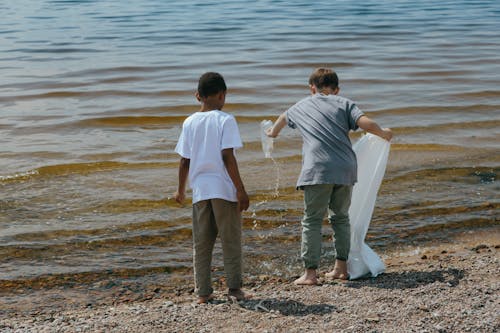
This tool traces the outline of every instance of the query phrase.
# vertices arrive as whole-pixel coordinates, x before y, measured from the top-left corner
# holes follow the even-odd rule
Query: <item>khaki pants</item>
[[[193,231],[194,267],[195,285],[196,291],[199,296],[208,296],[213,292],[211,276],[211,268],[212,254],[217,236],[220,235],[222,245],[224,264],[227,282],[227,287],[231,289],[239,289],[242,285],[242,259],[241,236],[241,214],[238,209],[237,203],[219,199],[211,199],[198,202],[193,205]]]
[[[305,268],[317,269],[320,261],[322,237],[321,235],[322,223],[328,208],[328,217],[334,232],[336,255],[336,259],[343,260],[347,260],[350,249],[350,227],[348,211],[350,206],[353,185],[341,185],[320,184],[304,186],[304,202],[305,208],[302,223],[302,232],[301,255],[304,262]]]

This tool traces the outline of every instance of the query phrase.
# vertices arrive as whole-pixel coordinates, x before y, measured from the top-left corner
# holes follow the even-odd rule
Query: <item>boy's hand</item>
[[[393,135],[392,130],[389,128],[383,128],[383,138],[388,141],[390,141],[392,139]]]
[[[242,211],[246,211],[248,209],[249,205],[249,198],[245,190],[240,190],[242,191],[237,191],[237,195],[238,205],[240,212]]]
[[[276,135],[274,135],[273,132],[273,126],[272,126],[266,130],[265,133],[268,137],[274,138],[278,136]]]
[[[274,124],[274,125],[265,131],[266,135],[273,138],[276,138],[280,132],[287,124],[287,119],[285,113],[282,113],[278,118]]]
[[[182,205],[184,203],[185,197],[185,193],[183,192],[176,191],[174,195],[174,198],[176,202]]]

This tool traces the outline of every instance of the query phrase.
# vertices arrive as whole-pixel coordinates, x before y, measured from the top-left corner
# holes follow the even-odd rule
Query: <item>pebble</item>
[[[163,303],[163,306],[166,307],[170,307],[174,306],[174,303],[171,301],[167,301]]]

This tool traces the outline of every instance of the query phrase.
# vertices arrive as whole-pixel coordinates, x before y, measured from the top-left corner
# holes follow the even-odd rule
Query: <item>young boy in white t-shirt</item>
[[[243,147],[235,117],[221,111],[225,103],[227,88],[222,75],[208,71],[200,77],[196,97],[201,103],[201,110],[193,114],[184,121],[181,134],[175,150],[181,157],[179,168],[179,183],[175,198],[177,202],[182,204],[185,199],[185,187],[188,178],[192,191],[193,213],[193,241],[195,288],[198,295],[198,303],[205,303],[214,298],[211,278],[211,266],[212,254],[217,235],[221,238],[228,291],[228,296],[233,296],[240,300],[245,299],[246,295],[241,289],[242,283],[241,213],[249,208],[249,199],[240,176],[234,150]]]

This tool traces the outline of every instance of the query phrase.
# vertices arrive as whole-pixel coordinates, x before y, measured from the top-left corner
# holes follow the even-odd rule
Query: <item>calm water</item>
[[[280,112],[308,94],[307,77],[315,66],[332,66],[341,79],[341,94],[356,101],[359,107],[383,126],[393,128],[395,135],[385,179],[381,189],[367,241],[381,254],[388,248],[432,239],[443,241],[453,232],[490,226],[498,233],[500,143],[500,2],[496,1],[300,1],[185,1],[179,4],[158,0],[124,1],[59,0],[49,1],[5,0],[0,5],[0,217],[0,280],[24,281],[49,274],[62,277],[77,273],[146,275],[157,269],[180,273],[191,266],[191,206],[179,207],[169,199],[177,187],[177,157],[173,150],[184,118],[199,108],[193,94],[199,76],[206,71],[219,71],[225,76],[229,89],[225,110],[236,115],[245,147],[237,153],[240,169],[253,203],[244,216],[244,237],[249,269],[258,272],[288,275],[298,267],[302,194],[293,189],[301,164],[301,140],[297,133],[287,128],[275,143],[276,165],[261,152],[259,126],[262,119],[275,119]],[[325,261],[331,252],[331,230],[325,224],[324,235]]]

